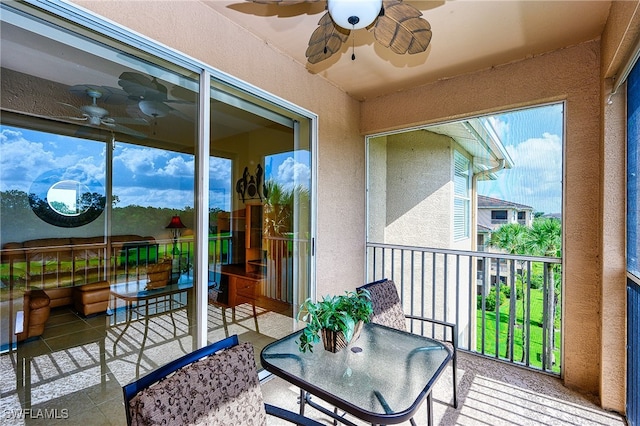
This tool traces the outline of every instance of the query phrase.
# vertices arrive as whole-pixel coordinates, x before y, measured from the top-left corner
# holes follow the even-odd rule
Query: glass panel
[[[302,298],[309,294],[310,278],[310,213],[311,164],[309,122],[289,112],[214,80],[211,98],[211,152],[209,177],[210,181],[209,306],[209,340],[214,341],[232,334],[243,335],[246,340],[252,341],[258,350],[266,343],[293,331],[295,313]]]
[[[0,272],[0,332],[2,351],[18,348],[19,364],[32,367],[17,370],[13,395],[18,403],[29,401],[35,409],[53,396],[70,399],[109,385],[115,389],[192,349],[195,339],[193,275],[194,157],[196,152],[198,75],[140,53],[146,60],[138,59],[133,48],[124,50],[75,34],[67,22],[58,21],[59,26],[15,12],[2,4],[2,20],[0,160],[2,268]],[[40,371],[47,362],[61,363],[64,356],[71,358],[59,372],[43,381],[30,372]],[[49,297],[50,312],[34,312],[26,301],[41,297],[41,290]],[[16,336],[13,331],[21,316],[43,322]],[[51,387],[63,380],[75,387]],[[91,361],[85,361],[82,355],[91,353]]]
[[[640,279],[640,263],[638,259],[640,252],[640,182],[638,178],[640,171],[640,150],[639,146],[640,134],[640,67],[635,65],[627,81],[627,162],[627,270]]]

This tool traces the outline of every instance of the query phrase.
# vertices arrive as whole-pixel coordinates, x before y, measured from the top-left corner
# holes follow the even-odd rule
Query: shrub
[[[489,293],[485,299],[485,309],[488,311],[494,311],[496,308],[496,292],[495,287],[492,287]],[[477,307],[480,311],[482,308],[482,296],[478,294],[477,299]],[[500,293],[500,306],[506,301],[506,297],[502,291]]]
[[[501,287],[501,292],[506,298],[510,298],[511,296],[511,287],[506,285],[502,286]],[[523,291],[521,285],[517,285],[516,288],[516,298],[517,300],[521,300],[523,296]]]
[[[533,274],[531,278],[531,289],[538,289],[542,288],[543,284],[543,275],[541,274]]]

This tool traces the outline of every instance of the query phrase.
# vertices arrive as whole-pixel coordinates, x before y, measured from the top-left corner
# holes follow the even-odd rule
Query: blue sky
[[[31,185],[41,174],[56,169],[71,169],[82,172],[87,178],[95,179],[104,185],[105,167],[105,143],[97,142],[0,125],[0,191],[15,189],[28,192]],[[191,155],[117,142],[113,154],[113,192],[120,199],[118,206],[137,205],[181,209],[187,206],[194,207],[193,192],[194,159]],[[308,151],[303,151],[298,155],[287,153],[271,156],[265,166],[265,179],[272,178],[287,188],[300,183],[308,185],[311,177]],[[236,197],[231,176],[231,160],[213,157],[210,160],[210,206],[230,210],[230,197]]]
[[[492,116],[489,119],[514,163],[514,168],[499,172],[497,181],[479,182],[478,189],[480,194],[519,203],[533,207],[536,212],[553,213],[560,213],[562,204],[563,107],[562,103],[547,106],[516,111]]]
[[[561,213],[563,115],[561,103],[545,107],[522,110],[491,116],[489,120],[514,161],[514,169],[498,172],[498,180],[491,182],[479,182],[479,194],[532,206],[536,212]],[[105,147],[103,143],[0,125],[0,190],[16,189],[28,192],[32,182],[41,174],[54,169],[71,169],[104,183],[105,165]],[[193,207],[194,156],[163,150],[121,143],[117,143],[113,154],[114,190],[120,201],[118,206],[135,205],[181,209],[187,206]],[[265,179],[272,178],[288,189],[297,182],[308,186],[311,179],[309,151],[301,151],[298,155],[284,153],[267,157],[265,167]],[[212,157],[210,163],[210,206],[229,210],[229,199],[234,196],[235,183],[231,177],[231,160]]]

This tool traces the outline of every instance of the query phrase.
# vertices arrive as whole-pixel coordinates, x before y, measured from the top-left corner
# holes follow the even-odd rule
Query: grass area
[[[542,346],[543,334],[542,330],[543,296],[543,289],[531,289],[531,309],[529,329],[529,362],[531,366],[542,368]],[[500,358],[507,359],[508,321],[509,323],[510,299],[506,298],[505,302],[501,304],[500,308],[498,349]],[[523,334],[524,328],[522,299],[516,301],[516,324],[514,328],[514,353],[513,358],[515,362],[525,361],[523,357]],[[496,337],[496,315],[494,311],[485,313],[484,334],[485,343],[483,352],[488,355],[495,355],[496,347],[495,343]],[[482,312],[477,310],[477,351],[482,353]],[[560,373],[560,349],[554,350],[556,363],[552,368],[553,372]],[[562,341],[559,329],[559,319],[555,320],[555,337],[556,347]]]

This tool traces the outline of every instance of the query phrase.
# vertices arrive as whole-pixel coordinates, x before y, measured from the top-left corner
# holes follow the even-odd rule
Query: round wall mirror
[[[104,188],[97,180],[87,177],[83,170],[60,169],[47,172],[39,176],[32,184],[29,195],[29,202],[32,209],[39,218],[50,224],[61,227],[78,227],[89,223],[98,218],[105,208],[106,200]]]
[[[47,193],[47,201],[50,207],[59,214],[66,216],[77,216],[89,210],[92,204],[91,196],[86,197],[86,195],[91,193],[87,186],[77,181],[69,180],[65,180],[56,183],[51,186]]]

